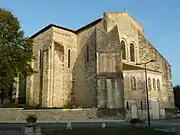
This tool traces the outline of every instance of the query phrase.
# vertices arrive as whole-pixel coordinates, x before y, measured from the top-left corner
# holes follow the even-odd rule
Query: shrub
[[[63,109],[73,109],[74,107],[74,105],[70,103],[69,103],[65,105],[64,104]]]
[[[178,109],[176,108],[165,108],[165,112],[172,113],[172,114],[176,114],[178,111]]]
[[[32,123],[30,122],[35,123],[37,121],[37,117],[34,115],[29,115],[26,119],[27,123]]]
[[[130,120],[130,124],[134,125],[133,126],[133,127],[140,128],[145,128],[146,127],[145,123],[146,122],[137,118],[134,118]]]
[[[23,108],[25,106],[22,104],[2,104],[0,107],[3,108]]]
[[[35,109],[39,108],[36,106],[32,106],[26,105],[22,108],[25,110]]]
[[[130,120],[130,124],[134,124],[141,123],[143,122],[141,120],[137,118],[134,118]]]

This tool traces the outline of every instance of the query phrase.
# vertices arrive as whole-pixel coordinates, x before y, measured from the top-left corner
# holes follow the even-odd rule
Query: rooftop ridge
[[[52,27],[54,27],[69,31],[76,34],[83,30],[92,26],[98,23],[102,20],[102,18],[98,18],[100,19],[95,19],[97,20],[93,21],[90,23],[84,26],[83,26],[80,28],[76,30],[71,29],[64,27],[54,24],[50,24],[41,29],[30,37],[32,40],[34,38],[45,31]]]

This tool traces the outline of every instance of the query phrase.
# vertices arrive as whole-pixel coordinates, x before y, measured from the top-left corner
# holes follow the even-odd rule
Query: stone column
[[[96,52],[96,54],[97,60],[96,58],[97,62],[97,66],[96,64],[97,68],[97,72],[99,75],[100,69],[99,70],[100,62],[99,52]]]
[[[121,79],[117,80],[118,91],[119,95],[119,99],[117,100],[119,100],[118,107],[120,108],[124,108],[124,82],[122,77]]]
[[[111,85],[112,89],[111,88],[112,99],[112,107],[115,108],[116,100],[114,96],[115,92],[116,92],[115,87],[115,83],[116,79],[112,79],[111,82],[112,87]]]
[[[116,80],[115,83],[115,90],[114,94],[115,100],[115,108],[124,108],[124,94],[123,90],[124,92],[123,87],[122,80]]]
[[[116,63],[117,69],[116,67],[117,76],[119,76],[115,79],[117,79],[115,82],[115,90],[114,94],[115,100],[115,108],[124,108],[124,84],[123,77],[122,68],[123,70],[122,65],[121,52],[118,52],[116,55],[115,60],[116,58]]]
[[[47,107],[51,106],[50,105],[51,98],[50,98],[51,84],[51,46],[49,46],[48,52],[49,50],[48,57],[48,64],[49,62],[48,67],[48,83],[47,96]]]
[[[53,105],[53,100],[54,86],[54,57],[55,49],[54,42],[52,42],[51,53],[51,57],[50,55],[51,59],[51,70],[50,68],[51,72],[51,77],[50,75],[51,79],[50,81],[51,81],[50,97],[51,97],[50,100],[51,103],[50,104],[51,108]]]
[[[113,104],[112,97],[113,99],[112,94],[112,88],[111,79],[106,79],[107,87],[107,108],[113,108]]]
[[[97,87],[97,97],[98,95],[97,100],[98,98],[97,103],[97,107],[100,108],[104,108],[105,106],[105,92],[104,94],[105,86],[104,79],[98,79],[97,84],[98,82]]]
[[[112,71],[110,72],[115,72],[116,68],[116,63],[115,58],[116,54],[114,52],[112,55],[112,61],[111,59],[112,65]]]
[[[119,108],[120,106],[120,93],[118,85],[117,80],[115,80],[115,90],[114,94],[115,102],[115,108]]]
[[[107,63],[108,59],[106,58],[108,58],[106,54],[104,53],[103,52],[102,57],[103,65],[101,65],[103,69],[102,72],[107,72],[108,68],[107,70]]]

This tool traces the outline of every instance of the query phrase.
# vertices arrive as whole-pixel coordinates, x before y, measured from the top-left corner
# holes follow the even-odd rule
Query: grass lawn
[[[119,127],[117,128],[109,128],[101,129],[103,128],[91,129],[79,129],[67,130],[57,131],[45,132],[46,135],[121,135],[119,134],[124,135],[169,135],[172,133],[168,133],[159,131],[152,130],[149,132],[148,133],[147,129],[138,129],[131,127]]]

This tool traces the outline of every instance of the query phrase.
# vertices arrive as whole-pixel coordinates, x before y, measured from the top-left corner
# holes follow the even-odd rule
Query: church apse
[[[119,37],[117,25],[109,32],[107,32],[101,29],[97,28],[96,27],[97,44],[96,42],[97,68],[97,94],[98,100],[97,107],[100,108],[124,108],[124,93],[123,78],[121,60],[121,53]]]

